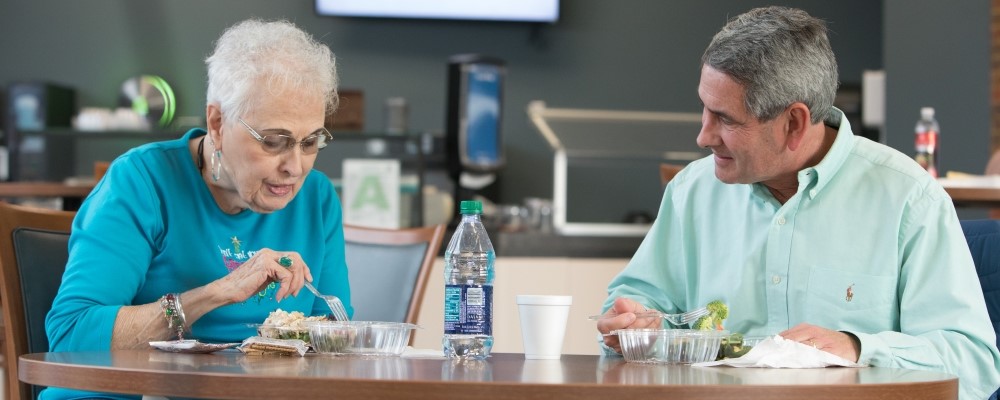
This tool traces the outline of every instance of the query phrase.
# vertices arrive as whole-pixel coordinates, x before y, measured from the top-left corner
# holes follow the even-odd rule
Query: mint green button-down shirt
[[[860,363],[874,366],[944,371],[960,377],[960,399],[984,399],[1000,385],[1000,356],[972,259],[951,199],[939,184],[907,156],[888,147],[854,135],[839,110],[825,124],[840,128],[832,148],[818,165],[798,172],[798,192],[782,206],[762,184],[724,184],[715,177],[712,156],[691,163],[667,185],[656,221],[627,267],[610,284],[605,311],[617,297],[633,298],[649,308],[681,313],[720,298],[731,307],[726,329],[751,335],[774,335],[802,322],[855,334],[861,341]]]

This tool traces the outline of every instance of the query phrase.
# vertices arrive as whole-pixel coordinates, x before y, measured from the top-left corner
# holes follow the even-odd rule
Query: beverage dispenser
[[[454,205],[478,195],[495,202],[499,195],[497,175],[505,163],[501,129],[503,90],[506,69],[504,61],[493,57],[476,54],[462,54],[449,57],[445,143],[447,169],[454,182]]]

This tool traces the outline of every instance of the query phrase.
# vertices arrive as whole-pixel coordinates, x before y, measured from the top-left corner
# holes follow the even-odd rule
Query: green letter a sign
[[[379,228],[396,229],[400,228],[400,203],[401,199],[400,186],[400,161],[393,159],[344,159],[343,164],[342,199],[344,206],[344,222],[349,224]]]
[[[375,175],[369,175],[362,177],[361,181],[356,188],[357,192],[350,206],[354,210],[359,210],[366,206],[370,206],[383,211],[388,211],[389,205],[388,201],[381,185],[380,178]]]

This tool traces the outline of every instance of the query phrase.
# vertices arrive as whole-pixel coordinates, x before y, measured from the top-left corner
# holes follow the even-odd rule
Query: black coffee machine
[[[453,193],[456,215],[459,202],[481,196],[495,202],[499,201],[499,186],[496,176],[505,163],[501,130],[503,89],[506,72],[505,62],[497,58],[476,54],[462,54],[449,57],[446,127],[445,140],[448,173],[455,184]]]

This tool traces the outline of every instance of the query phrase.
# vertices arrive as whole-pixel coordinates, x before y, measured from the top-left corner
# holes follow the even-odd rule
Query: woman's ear
[[[221,109],[216,104],[210,104],[206,106],[206,126],[208,139],[215,149],[221,150],[221,139],[223,122]]]

